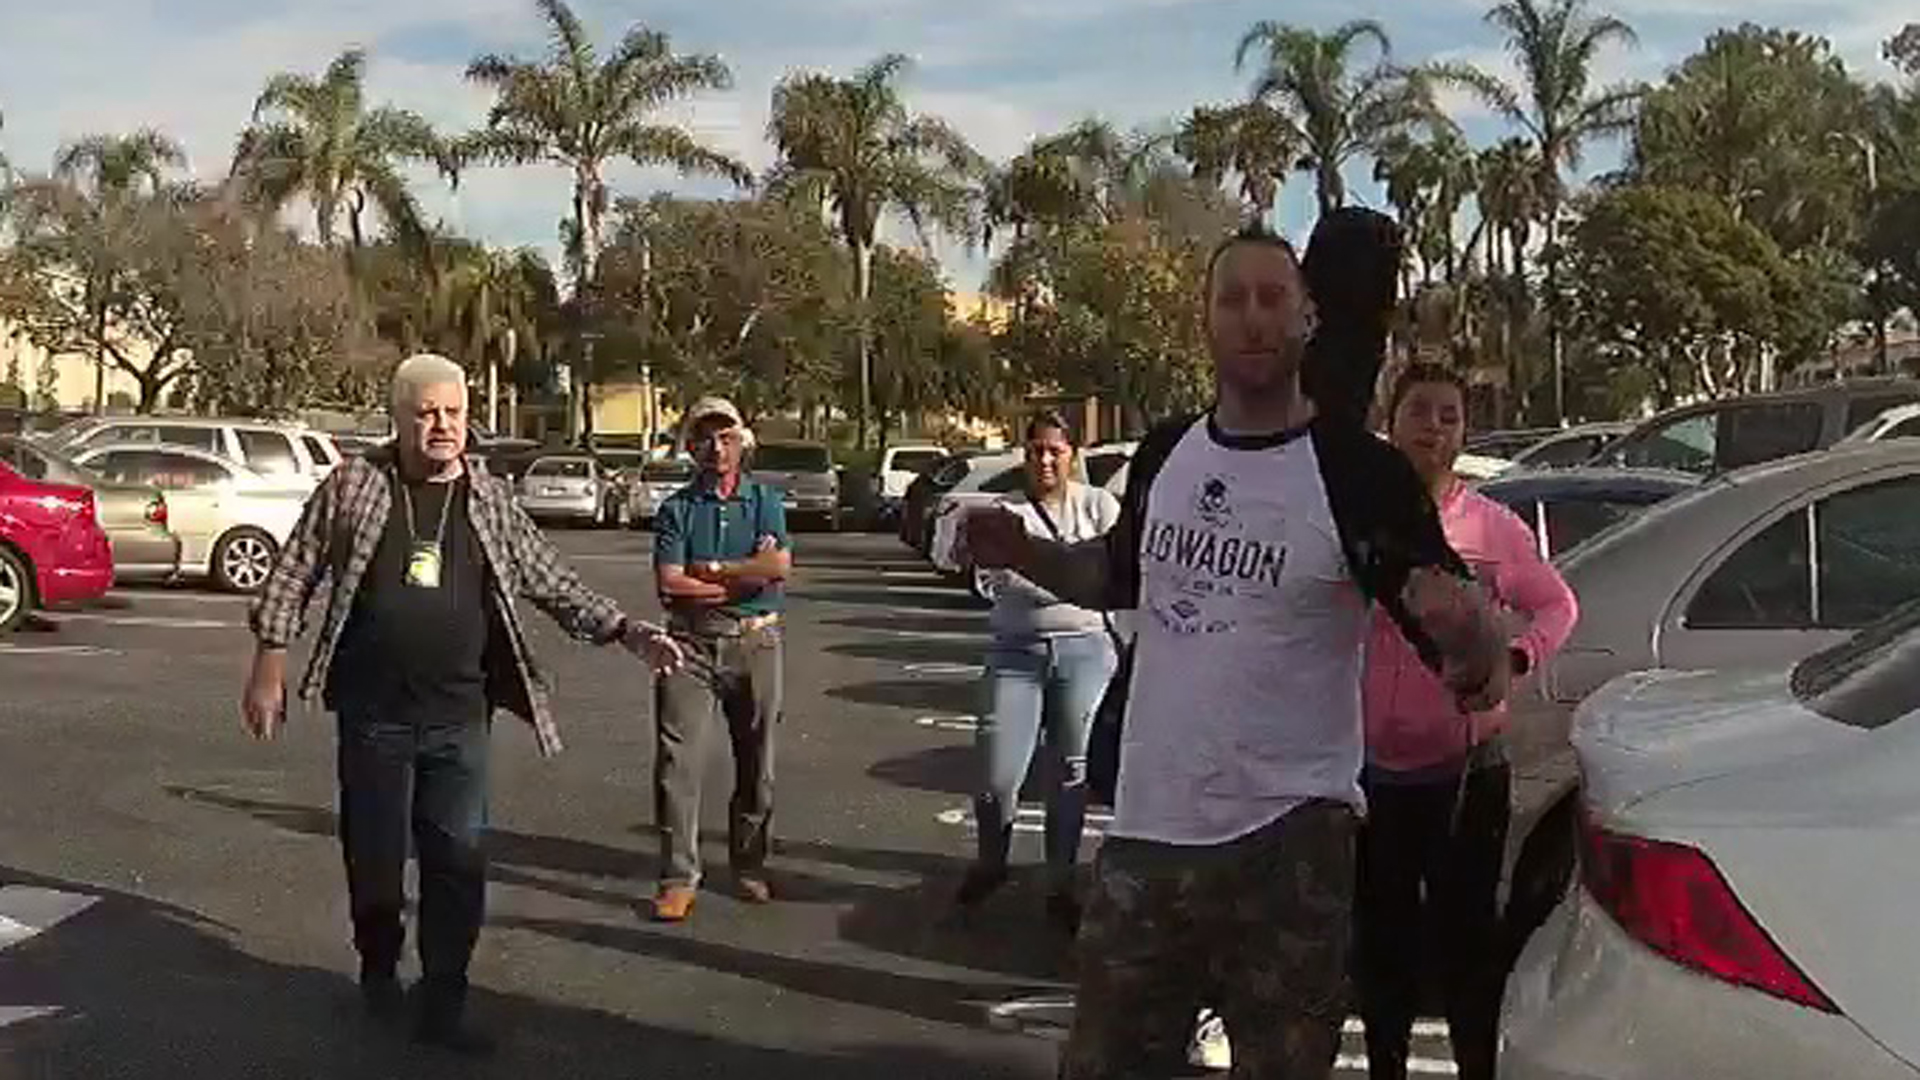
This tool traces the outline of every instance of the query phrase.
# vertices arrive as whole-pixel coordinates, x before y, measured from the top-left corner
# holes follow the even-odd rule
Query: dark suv
[[[1606,447],[1589,465],[1667,469],[1702,474],[1712,474],[1831,447],[1888,409],[1920,401],[1920,381],[1897,379],[1862,379],[1827,384],[1790,391],[1725,399],[1685,406],[1654,416]]]

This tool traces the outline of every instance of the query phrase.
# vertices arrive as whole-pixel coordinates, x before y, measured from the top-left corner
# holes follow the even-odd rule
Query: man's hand
[[[282,650],[264,648],[257,651],[241,702],[243,726],[255,739],[268,740],[274,738],[285,717],[285,683],[286,653]]]
[[[642,659],[659,675],[673,674],[685,663],[685,654],[680,645],[662,628],[641,621],[630,621],[622,638],[622,644],[630,653]]]
[[[1433,568],[1419,568],[1411,573],[1403,599],[1409,612],[1438,648],[1443,662],[1441,676],[1446,685],[1458,695],[1461,709],[1470,713],[1487,711],[1504,701],[1510,688],[1512,674],[1505,636],[1499,630],[1486,595],[1478,585]]]
[[[960,522],[960,542],[973,566],[982,569],[1018,569],[1032,561],[1033,541],[1020,517],[1004,507],[993,506],[969,509]]]

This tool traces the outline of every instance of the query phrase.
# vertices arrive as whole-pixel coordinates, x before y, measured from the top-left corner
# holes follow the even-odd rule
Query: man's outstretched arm
[[[1001,506],[971,510],[963,523],[963,541],[974,565],[984,569],[1010,569],[1066,603],[1095,610],[1114,610],[1131,606],[1131,599],[1116,585],[1111,548],[1119,528],[1104,536],[1070,544],[1033,536],[1017,515]]]

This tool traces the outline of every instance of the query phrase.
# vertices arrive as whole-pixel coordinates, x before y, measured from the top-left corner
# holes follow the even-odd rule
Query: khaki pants
[[[658,680],[656,688],[657,742],[655,768],[656,821],[660,836],[662,884],[693,886],[700,882],[699,823],[702,785],[710,737],[723,727],[729,737],[736,776],[729,814],[729,847],[731,866],[736,873],[760,872],[769,854],[774,781],[774,732],[782,713],[783,667],[782,627],[777,623],[731,635],[675,634],[688,656],[683,668]]]

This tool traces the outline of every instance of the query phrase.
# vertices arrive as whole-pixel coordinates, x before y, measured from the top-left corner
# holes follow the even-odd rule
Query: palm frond
[[[606,142],[607,149],[628,158],[641,166],[667,165],[689,174],[701,173],[721,176],[744,188],[751,186],[754,178],[751,169],[731,156],[703,145],[683,129],[669,126],[630,124],[621,126],[609,132]]]

